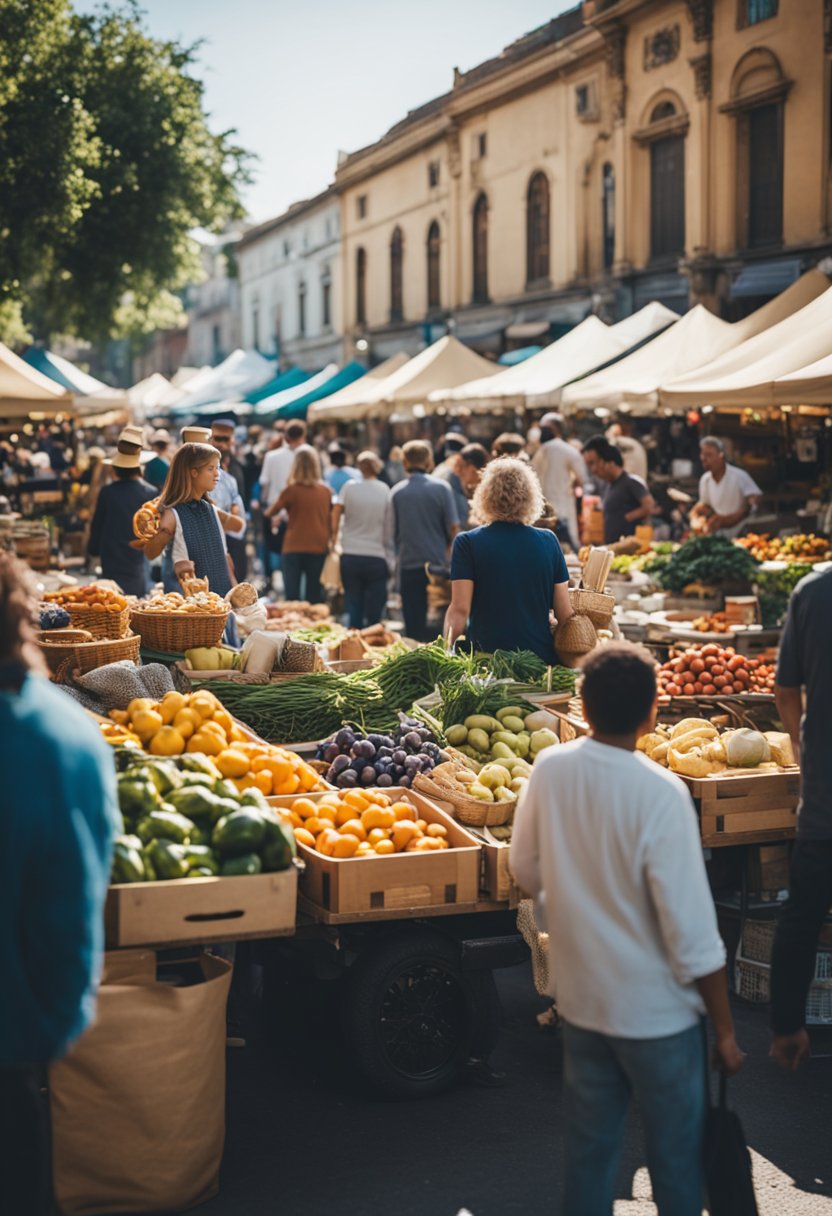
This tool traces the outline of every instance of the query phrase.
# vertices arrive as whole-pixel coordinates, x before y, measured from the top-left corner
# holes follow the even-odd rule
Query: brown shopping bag
[[[49,1086],[53,1144],[53,1175],[56,1203],[62,1216],[94,1216],[105,1213],[169,1211],[190,1208],[216,1195],[224,1141],[225,1091],[226,1006],[232,966],[224,960],[203,953],[195,963],[175,964],[179,983],[166,983],[142,966],[105,970],[105,980],[99,992],[97,1020],[65,1058],[50,1069]]]
[[[320,578],[321,585],[332,594],[340,594],[343,590],[343,584],[341,575],[340,552],[335,549],[330,549],[326,556]]]

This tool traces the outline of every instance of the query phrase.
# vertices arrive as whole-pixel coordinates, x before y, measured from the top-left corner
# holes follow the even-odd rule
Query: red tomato
[[[697,675],[701,674],[705,669],[705,662],[700,658],[693,658],[690,664],[690,671]]]
[[[695,692],[694,684],[687,683],[683,686],[682,691],[685,696],[693,696]]]
[[[702,690],[703,694],[708,696],[712,696],[716,694],[716,688],[714,684],[707,683],[703,685]]]

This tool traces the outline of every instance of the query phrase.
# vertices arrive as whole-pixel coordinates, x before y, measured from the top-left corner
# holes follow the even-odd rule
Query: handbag
[[[268,529],[266,538],[268,551],[275,554],[280,554],[282,551],[286,533],[287,525],[285,521],[281,521],[276,529]]]
[[[707,1205],[710,1216],[759,1216],[754,1190],[751,1159],[743,1129],[737,1114],[727,1108],[727,1079],[724,1073],[720,1075],[718,1104],[712,1106],[707,1051],[705,1061],[706,1074],[705,1079],[707,1102],[704,1136],[704,1168]]]

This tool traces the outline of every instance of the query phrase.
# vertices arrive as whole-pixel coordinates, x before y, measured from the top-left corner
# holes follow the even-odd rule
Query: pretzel
[[[145,541],[153,539],[158,532],[161,525],[161,514],[157,508],[161,498],[157,498],[147,502],[134,514],[132,524],[135,536],[139,539]]]

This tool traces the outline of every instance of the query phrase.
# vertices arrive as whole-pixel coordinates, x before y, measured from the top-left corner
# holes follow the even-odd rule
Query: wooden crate
[[[178,945],[242,940],[247,938],[289,936],[295,932],[298,879],[298,869],[293,866],[284,871],[250,876],[210,877],[113,885],[109,888],[105,909],[105,931],[107,947]]]
[[[437,851],[335,859],[299,844],[298,851],[306,866],[300,885],[305,907],[325,923],[340,923],[365,920],[382,920],[410,914],[437,914],[473,908],[478,899],[481,857],[481,843],[432,801],[414,791],[392,788],[381,791],[396,800],[409,801],[427,822],[441,823],[447,828],[450,848]],[[272,797],[267,801],[276,806],[288,808],[298,795]],[[320,792],[302,795],[316,802],[324,795]]]
[[[719,775],[698,779],[680,776],[690,790],[699,814],[703,846],[715,847],[751,843],[762,843],[794,838],[800,787],[799,771],[793,769],[777,773],[770,772],[735,775]]]

